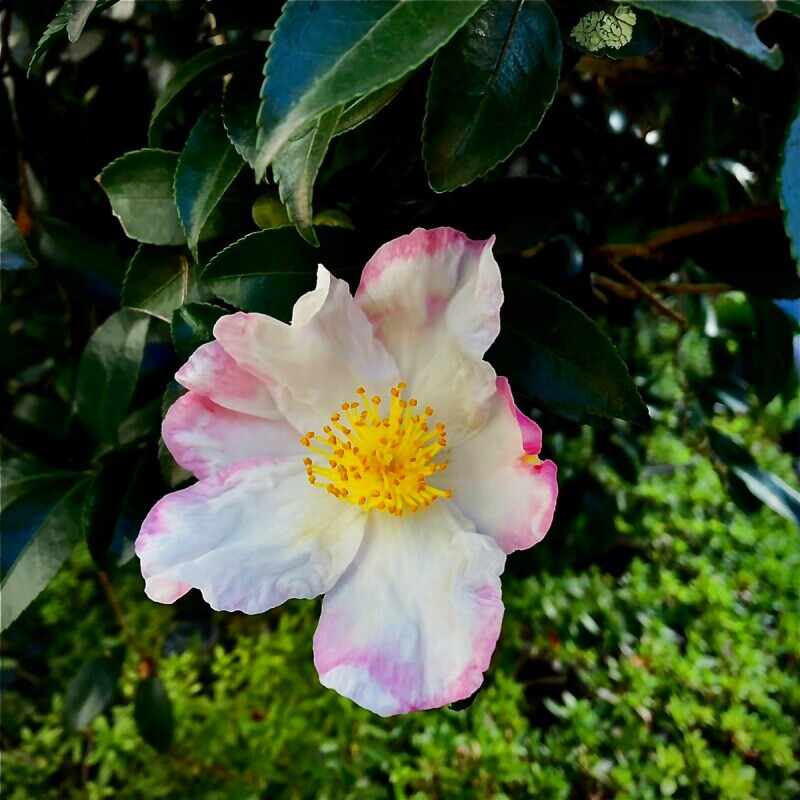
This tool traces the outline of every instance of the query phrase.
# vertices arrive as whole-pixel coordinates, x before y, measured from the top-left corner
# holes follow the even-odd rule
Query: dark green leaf
[[[777,10],[790,14],[797,17],[800,17],[800,0],[777,0]]]
[[[339,135],[355,128],[370,119],[388,104],[400,91],[410,76],[405,75],[399,79],[367,95],[358,98],[344,105],[333,136]]]
[[[71,486],[60,480],[46,486],[40,484],[36,489],[16,498],[4,511],[2,540],[5,563],[10,541],[14,551],[14,558],[3,565],[5,573],[0,588],[0,600],[2,607],[0,630],[7,629],[47,585],[59,570],[81,537],[83,510],[89,485],[89,479],[76,476]]]
[[[283,227],[253,233],[234,243],[211,260],[203,272],[203,280],[216,295],[240,309],[265,313],[287,321],[290,317],[293,305],[300,295],[314,288],[317,265],[321,263],[332,270],[342,267],[355,268],[363,262],[354,248],[354,235],[345,229],[328,227],[317,231],[321,245],[318,250],[303,240],[293,228]]]
[[[41,234],[39,241],[39,252],[44,259],[63,268],[108,282],[118,288],[124,279],[125,265],[114,247],[87,234],[62,220],[51,217],[41,216],[36,221]]]
[[[319,243],[312,224],[312,196],[314,183],[341,113],[341,107],[337,107],[324,114],[287,141],[276,156],[273,165],[274,176],[279,186],[279,192],[290,219],[295,225],[304,239],[316,247]]]
[[[243,165],[242,159],[227,137],[218,106],[214,105],[202,115],[192,130],[183,151],[178,160],[174,183],[175,201],[190,249],[195,252],[202,228],[228,188],[239,173]]]
[[[95,436],[105,441],[113,442],[117,440],[118,430],[132,397],[137,381],[150,321],[150,316],[134,309],[124,308],[108,318],[94,333],[85,347],[79,363],[76,387],[76,402],[78,414],[85,427]]]
[[[755,29],[758,22],[768,16],[771,11],[770,5],[762,0],[671,0],[629,0],[630,4],[679,21],[701,30],[710,35],[723,41],[773,69],[780,67],[782,63],[782,56],[778,51],[767,48],[757,35]]]
[[[174,178],[178,160],[178,153],[152,149],[145,149],[128,153],[108,165],[101,173],[98,180],[108,196],[115,216],[119,219],[126,234],[131,238],[144,243],[164,245],[177,245],[185,243],[186,239],[175,205],[173,189]]]
[[[291,136],[307,123],[333,108],[392,83],[421,64],[449,39],[483,4],[483,0],[432,0],[422,3],[410,3],[399,0],[372,0],[368,3],[322,3],[287,0],[271,40],[259,116],[257,174],[262,174]]]
[[[13,219],[4,204],[0,201],[0,270],[12,270],[29,269],[35,267],[37,262],[31,255],[26,242]]]
[[[70,16],[66,27],[68,40],[73,43],[78,40],[90,15],[95,9],[97,5],[97,0],[70,0]]]
[[[190,59],[180,67],[161,93],[156,102],[149,125],[149,143],[153,148],[159,145],[162,133],[168,117],[180,100],[206,82],[232,71],[234,65],[259,45],[249,42],[237,42],[224,44],[206,49]]]
[[[738,482],[738,489],[744,488],[766,506],[800,527],[800,493],[774,474],[758,467],[751,454],[737,442],[713,428],[708,428],[709,443],[717,455],[728,468],[728,479],[732,484]]]
[[[229,312],[218,306],[206,303],[189,303],[173,311],[171,331],[174,345],[179,358],[184,362],[201,345],[211,341],[213,337],[213,328],[216,321]]]
[[[800,176],[800,130],[800,106],[798,106],[788,131],[782,154],[780,170],[780,200],[783,211],[785,229],[790,240],[794,259],[800,267]]]
[[[786,385],[794,367],[793,358],[793,333],[792,326],[786,314],[772,302],[756,297],[750,297],[749,301],[753,310],[755,323],[755,346],[752,353],[751,364],[752,383],[759,401],[766,406]]]
[[[66,30],[71,42],[77,41],[89,17],[92,13],[104,10],[115,4],[119,0],[67,0],[45,30],[40,39],[35,49],[28,67],[28,74],[39,59]]]
[[[85,664],[72,678],[67,686],[64,698],[64,715],[66,728],[72,732],[85,730],[90,724],[110,703],[116,691],[124,659],[124,652],[121,648],[111,656],[101,656]]]
[[[95,479],[85,509],[85,537],[90,554],[99,568],[104,571],[126,563],[134,556],[134,542],[144,517],[159,496],[158,472],[154,471],[154,450],[141,455],[129,454],[107,460]],[[159,401],[155,409],[156,420],[160,422]]]
[[[625,419],[644,424],[649,421],[649,414],[622,360],[611,342],[592,320],[576,307],[553,292],[538,285],[515,277],[505,279],[505,298],[501,313],[502,324],[500,336],[490,356],[499,373],[507,375],[513,386],[546,407],[570,415],[595,415]]]
[[[173,311],[185,303],[198,298],[197,265],[188,258],[184,250],[177,248],[169,248],[150,245],[141,245],[131,261],[126,274],[122,292],[122,301],[124,305],[146,312],[169,322]]]
[[[0,509],[3,509],[19,497],[55,482],[74,483],[75,479],[74,473],[44,465],[31,459],[13,458],[4,458],[0,464]]]
[[[263,80],[263,75],[255,63],[245,62],[234,73],[225,89],[222,101],[222,116],[227,135],[238,153],[251,167],[255,169],[257,133],[257,121],[260,104],[260,91]]]
[[[134,716],[137,728],[142,738],[159,752],[167,751],[172,741],[173,733],[173,715],[171,701],[161,680],[156,674],[141,680],[136,689],[134,704]]]
[[[504,160],[535,131],[553,100],[559,81],[562,53],[561,34],[555,17],[543,0],[514,0],[514,2],[489,3],[473,16],[448,44],[437,53],[429,83],[423,141],[423,152],[432,188],[440,193],[468,184]]]

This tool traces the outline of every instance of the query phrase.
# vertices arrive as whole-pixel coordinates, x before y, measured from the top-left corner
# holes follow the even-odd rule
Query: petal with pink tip
[[[157,602],[170,603],[194,586],[214,610],[239,610],[249,614],[260,613],[293,598],[312,598],[330,589],[354,558],[362,539],[366,516],[360,509],[308,484],[302,462],[252,459],[162,498],[145,519],[135,545],[149,597]]]
[[[361,386],[370,387],[369,392],[386,391],[399,381],[394,362],[382,344],[375,337],[369,320],[353,299],[345,282],[334,278],[325,268],[319,267],[316,289],[300,298],[296,303],[291,326],[265,315],[240,313],[224,317],[217,322],[214,331],[216,338],[241,367],[267,383],[279,408],[294,425],[305,430],[315,429],[344,403],[355,399],[355,389]]]
[[[551,524],[557,498],[556,465],[551,461],[537,459],[541,446],[541,431],[538,425],[520,412],[515,403],[506,378],[498,377],[496,394],[491,403],[491,411],[485,427],[450,453],[448,469],[437,477],[436,483],[453,491],[452,500],[475,525],[478,531],[492,536],[505,553],[528,548],[542,540]]]
[[[286,457],[294,455],[299,464],[306,453],[299,441],[300,434],[287,421],[267,419],[245,414],[222,407],[201,394],[190,392],[177,399],[169,409],[162,424],[162,434],[166,445],[178,464],[200,478],[208,477],[231,465],[256,456]]]
[[[495,372],[482,357],[498,334],[500,325],[499,311],[503,298],[499,269],[491,251],[493,240],[473,241],[449,227],[431,230],[418,229],[381,247],[365,267],[356,298],[375,328],[377,334],[397,363],[401,376],[409,385],[408,396],[415,395],[422,403],[434,406],[437,421],[446,423],[450,442],[455,444],[472,434],[485,418],[487,402],[494,392]]]
[[[205,396],[218,405],[231,410],[271,419],[280,419],[284,416],[278,410],[266,383],[240,367],[218,342],[212,341],[198,348],[176,374],[175,378],[182,386]]]
[[[424,511],[397,518],[376,512],[370,516],[361,549],[344,575],[324,599],[321,618],[314,639],[314,659],[322,684],[349,698],[361,706],[383,716],[437,707],[471,696],[481,684],[499,635],[503,612],[499,577],[506,558],[490,538],[480,535],[447,501],[438,501]]]

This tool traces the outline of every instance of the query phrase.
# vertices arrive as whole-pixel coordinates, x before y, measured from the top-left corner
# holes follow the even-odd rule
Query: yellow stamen
[[[382,398],[377,395],[368,398],[365,387],[355,389],[364,410],[358,411],[359,402],[341,404],[343,414],[335,413],[329,418],[333,426],[325,425],[322,430],[326,436],[317,436],[312,430],[300,439],[301,444],[322,457],[323,467],[306,457],[303,461],[311,484],[323,488],[335,497],[368,510],[374,509],[401,517],[405,510],[412,513],[420,511],[439,498],[451,498],[453,492],[429,485],[426,479],[447,467],[447,461],[434,461],[439,452],[447,445],[445,423],[436,423],[432,430],[425,420],[433,416],[434,410],[428,405],[422,414],[414,413],[418,403],[416,399],[404,400],[400,395],[407,385],[401,382],[390,391],[391,401],[384,417],[381,413]]]

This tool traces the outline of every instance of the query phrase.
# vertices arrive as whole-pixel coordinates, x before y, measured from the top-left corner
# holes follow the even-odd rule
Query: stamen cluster
[[[326,466],[317,465],[311,457],[304,458],[309,483],[324,488],[334,496],[367,509],[375,509],[399,516],[406,510],[413,512],[428,506],[439,497],[451,497],[453,492],[428,485],[425,480],[435,473],[446,469],[447,461],[434,462],[435,456],[447,446],[445,425],[440,422],[432,426],[428,421],[435,413],[430,406],[419,412],[417,399],[404,400],[401,395],[407,385],[401,381],[392,391],[388,416],[381,416],[382,399],[378,395],[368,399],[365,388],[355,390],[362,400],[341,405],[341,412],[330,417],[331,424],[323,427],[323,436],[311,431],[300,439],[301,444],[326,460]]]

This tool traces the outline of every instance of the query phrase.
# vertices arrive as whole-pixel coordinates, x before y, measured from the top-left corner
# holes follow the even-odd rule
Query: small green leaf
[[[216,321],[230,312],[220,307],[206,303],[189,303],[173,311],[171,331],[173,341],[178,357],[184,362],[197,348],[213,339],[213,328]]]
[[[263,80],[262,72],[256,64],[246,61],[235,72],[226,86],[222,101],[222,113],[223,121],[228,137],[238,153],[251,167],[255,169],[257,134],[257,121],[260,104],[260,91]]]
[[[205,111],[192,130],[178,161],[174,182],[175,203],[191,250],[195,253],[202,228],[228,188],[244,166],[242,159],[227,137],[218,106],[214,105]]]
[[[628,0],[631,5],[674,19],[696,28],[722,41],[773,69],[779,68],[783,61],[780,51],[768,48],[759,38],[755,30],[758,23],[772,12],[773,5],[762,0],[681,0]]]
[[[489,3],[473,16],[448,44],[437,53],[429,82],[423,140],[423,153],[432,188],[439,192],[448,191],[470,183],[505,159],[535,131],[552,102],[559,82],[562,54],[561,36],[557,20],[543,0],[515,0],[515,2]]]
[[[788,131],[782,153],[780,169],[780,200],[783,211],[785,228],[790,241],[794,258],[800,268],[800,177],[800,120],[800,104],[796,110]]]
[[[137,686],[134,701],[134,717],[137,727],[142,739],[160,752],[164,752],[169,748],[173,737],[173,720],[172,703],[160,678],[156,674],[141,680]]]
[[[3,203],[0,201],[0,270],[14,270],[29,269],[36,266],[37,262],[31,255],[26,242],[13,219]]]
[[[2,546],[4,576],[0,588],[0,602],[2,609],[0,616],[0,630],[6,630],[39,594],[56,574],[81,538],[83,511],[90,479],[76,475],[71,485],[59,480],[47,485],[41,484],[34,490],[18,497],[4,510]]]
[[[262,230],[271,228],[287,226],[292,224],[285,206],[274,192],[267,192],[259,197],[254,203],[252,207],[252,218],[256,225]]]
[[[250,42],[225,43],[206,49],[190,59],[180,67],[161,93],[157,100],[150,120],[148,140],[151,147],[158,147],[164,127],[170,114],[181,100],[207,81],[220,77],[233,70],[234,65],[249,53],[253,52],[257,44]]]
[[[317,250],[301,238],[293,228],[281,227],[250,234],[229,246],[210,261],[203,272],[203,280],[218,297],[242,310],[261,312],[285,320],[290,318],[293,305],[300,295],[314,288],[317,265],[322,263],[331,270],[343,266],[350,268],[362,262],[353,250],[354,240],[353,234],[345,229],[328,227],[317,231],[322,246]]]
[[[70,41],[75,42],[79,37],[90,15],[95,12],[100,12],[114,5],[119,0],[67,0],[44,31],[35,49],[28,67],[29,76],[34,65],[66,30]]]
[[[79,417],[88,431],[103,441],[116,442],[118,430],[132,398],[137,381],[150,321],[150,315],[133,309],[124,308],[109,317],[94,333],[86,345],[79,363],[76,386],[76,404]]]
[[[111,656],[102,656],[86,663],[72,678],[67,685],[64,698],[64,715],[66,728],[73,732],[86,730],[90,724],[110,703],[116,691],[124,659],[124,650],[120,649]]]
[[[259,118],[256,172],[261,176],[287,141],[303,126],[335,107],[377,90],[397,80],[424,62],[456,32],[483,4],[484,0],[431,0],[411,3],[400,0],[372,0],[368,3],[324,3],[289,0],[284,5],[270,44]]]
[[[186,239],[175,205],[173,187],[178,158],[177,153],[153,149],[145,149],[127,153],[107,166],[97,179],[108,196],[115,216],[119,219],[126,234],[131,238],[143,243],[162,245],[177,245],[185,243]]]
[[[315,246],[319,244],[312,223],[312,196],[314,183],[341,113],[341,107],[336,107],[323,115],[286,142],[276,156],[273,165],[273,172],[278,183],[280,196],[286,208],[289,217],[305,240]]]
[[[649,414],[624,363],[609,339],[589,317],[571,303],[544,287],[513,276],[505,279],[505,298],[501,313],[502,326],[500,335],[489,357],[499,373],[507,375],[514,386],[544,406],[571,415],[594,415],[624,419],[643,424],[649,423]]]
[[[123,305],[143,311],[169,322],[173,311],[185,303],[199,298],[198,275],[197,265],[188,258],[184,250],[179,248],[168,248],[149,245],[140,245],[127,270],[122,292]]]
[[[358,98],[344,105],[333,136],[337,136],[353,129],[370,119],[387,105],[399,92],[405,84],[410,76],[406,74],[399,79],[368,94]]]

